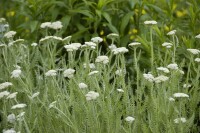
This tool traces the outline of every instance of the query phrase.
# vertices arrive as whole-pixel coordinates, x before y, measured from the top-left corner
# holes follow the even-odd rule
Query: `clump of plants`
[[[179,38],[176,34],[179,31],[173,30],[167,33],[166,41],[158,45],[156,39],[158,32],[157,22],[154,20],[148,20],[143,24],[148,32],[144,32],[145,36],[141,36],[138,42],[132,42],[125,47],[117,47],[120,35],[116,33],[111,33],[107,35],[107,39],[110,39],[111,44],[102,50],[104,42],[103,37],[95,36],[83,43],[71,41],[74,36],[61,36],[63,26],[61,21],[49,22],[45,22],[40,25],[42,37],[37,41],[31,43],[27,40],[15,38],[16,32],[9,29],[9,25],[2,33],[2,37],[0,41],[0,60],[1,64],[0,69],[0,114],[1,112],[0,130],[5,133],[25,132],[30,133],[35,132],[42,133],[73,132],[77,133],[82,132],[92,133],[95,132],[100,133],[104,132],[111,133],[131,132],[158,133],[162,132],[177,133],[196,132],[200,131],[199,120],[199,114],[200,92],[199,88],[200,66],[200,49],[185,49],[186,57],[177,54],[177,49],[180,49]],[[146,51],[143,51],[143,47],[149,48],[150,52],[146,58],[150,68],[143,68],[140,60]],[[1,18],[0,22],[6,25],[5,20]],[[198,40],[200,36],[199,34],[193,38]],[[132,71],[128,71],[127,68],[132,68]],[[131,58],[125,58],[128,54]],[[132,59],[131,63],[127,63]],[[146,38],[149,41],[145,42]]]

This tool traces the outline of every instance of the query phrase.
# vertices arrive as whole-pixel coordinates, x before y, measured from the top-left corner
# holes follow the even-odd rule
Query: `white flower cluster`
[[[7,117],[7,121],[10,123],[14,123],[16,119],[15,114],[9,114]]]
[[[3,130],[3,133],[16,133],[16,131],[15,130],[11,128],[12,129]]]
[[[178,98],[189,98],[189,95],[188,95],[184,93],[175,93],[174,92],[173,97]]]
[[[184,123],[186,122],[186,118],[180,117],[182,118],[178,118],[174,119],[174,123],[181,123],[179,122]]]
[[[195,35],[195,38],[200,38],[200,34],[199,33],[196,37]]]
[[[154,20],[147,20],[149,21],[145,21],[144,24],[147,25],[156,25],[158,23]]]
[[[24,108],[28,105],[22,103],[20,104],[18,104],[11,107],[11,109],[17,109]]]
[[[120,48],[113,49],[112,51],[115,55],[120,54],[127,53],[128,51],[128,49],[124,47],[120,47]]]
[[[68,52],[70,52],[78,50],[81,46],[81,44],[79,43],[72,43],[68,45],[66,45],[64,46]]]
[[[1,90],[13,85],[11,82],[3,82],[5,83],[1,83],[0,86],[0,90]]]
[[[16,92],[9,94],[6,99],[12,99],[16,98],[16,96],[18,93],[19,92]]]
[[[46,28],[50,28],[56,30],[61,29],[63,26],[61,22],[59,21],[55,21],[57,22],[51,22],[53,23],[49,22],[42,23],[40,27],[43,29]]]
[[[99,43],[103,41],[104,40],[100,37],[94,37],[90,40],[95,43]]]
[[[10,38],[15,37],[13,36],[17,33],[14,31],[8,31],[8,32],[4,34],[4,37],[9,39]]]
[[[169,97],[169,101],[173,101],[171,102],[175,101],[175,99],[171,97]]]
[[[129,116],[125,118],[125,121],[129,122],[130,123],[131,123],[136,119],[133,117]]]
[[[200,52],[200,50],[196,49],[187,49],[187,51],[188,51],[194,55],[198,55]]]
[[[57,75],[57,71],[55,70],[50,70],[46,72],[45,75],[47,77],[52,77]]]
[[[87,101],[94,100],[98,97],[99,97],[99,93],[92,91],[88,92],[85,96],[86,96],[86,99]]]
[[[169,32],[168,31],[167,35],[174,35],[176,32],[176,30],[173,30]]]
[[[63,37],[63,41],[62,39],[63,43],[67,43],[67,45],[70,41],[72,37],[73,36],[68,36],[64,38]]]
[[[31,46],[33,47],[35,47],[39,44],[35,43],[32,43]]]
[[[141,45],[141,43],[139,42],[133,42],[128,45],[129,47],[133,47]]]
[[[154,82],[154,76],[150,73],[146,73],[148,74],[143,74],[143,76],[146,80],[150,82]]]
[[[191,86],[191,84],[185,84],[184,83],[183,88],[190,88]]]
[[[85,42],[85,44],[80,47],[83,48],[88,48],[95,49],[97,45],[96,43],[92,42]]]
[[[117,89],[118,92],[123,93],[125,91],[122,89]]]
[[[119,36],[119,35],[115,33],[111,33],[106,36],[111,39],[116,38],[120,37]]]
[[[154,83],[152,82],[159,83],[164,82],[170,79],[169,78],[169,77],[163,75],[157,76],[159,77],[155,77],[150,73],[146,74],[143,74],[143,77],[148,81]]]
[[[195,62],[196,62],[200,63],[200,58],[195,58]]]
[[[159,76],[154,78],[154,82],[157,83],[165,82],[165,81],[169,80],[169,77],[162,75]]]
[[[73,78],[74,76],[75,70],[71,68],[67,69],[64,71],[64,77]]]
[[[2,91],[4,92],[0,92],[0,99],[4,97],[5,96],[7,96],[11,93],[7,91]]]
[[[11,45],[18,44],[24,42],[24,39],[18,39],[14,41],[8,43],[8,46],[13,46]]]
[[[111,51],[117,48],[115,44],[111,44],[109,47],[109,48]]]
[[[174,63],[172,64],[170,64],[166,67],[172,70],[178,70],[178,65]]]
[[[168,49],[172,47],[173,45],[174,44],[167,42],[165,42],[161,45],[164,47],[168,48]]]
[[[168,68],[163,67],[159,67],[156,69],[165,73],[169,73],[170,72]]]
[[[119,69],[115,71],[115,74],[120,76],[124,74],[125,75],[126,74],[126,70],[124,69]]]
[[[93,71],[88,74],[89,76],[99,73],[99,71]]]
[[[89,66],[90,69],[95,69],[95,64],[94,63],[90,63]],[[87,64],[85,62],[83,65],[84,68],[87,68]]]
[[[40,93],[41,92],[37,92],[35,93],[31,96],[28,97],[31,99],[31,100],[38,96]]]
[[[17,70],[13,70],[11,73],[11,78],[16,78],[20,77],[20,76],[22,72],[20,69],[15,69]]]
[[[64,40],[60,37],[54,36],[45,36],[45,37],[40,39],[39,42],[40,43],[44,43],[42,42],[53,40],[57,41],[61,41]]]
[[[85,89],[89,87],[84,83],[79,83],[78,85],[80,89]]]
[[[105,64],[109,63],[109,59],[108,56],[98,56],[95,61],[97,63],[101,63]]]

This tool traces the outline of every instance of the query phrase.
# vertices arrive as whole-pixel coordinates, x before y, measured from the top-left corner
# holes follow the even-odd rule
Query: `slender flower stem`
[[[173,34],[173,53],[172,62],[175,63],[175,59],[176,51],[176,47],[175,36]]]
[[[151,41],[150,39],[151,51],[151,70],[153,70],[154,60],[154,53],[153,48],[154,50],[153,43],[153,30],[151,26],[150,31],[150,37]]]

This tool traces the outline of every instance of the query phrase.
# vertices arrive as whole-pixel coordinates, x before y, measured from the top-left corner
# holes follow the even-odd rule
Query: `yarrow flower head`
[[[70,51],[74,51],[78,50],[81,46],[81,44],[79,43],[72,43],[68,45],[66,45],[64,46],[68,52]]]
[[[11,73],[11,78],[16,78],[20,77],[20,76],[22,72],[20,69],[15,69],[17,70],[13,70]]]
[[[1,90],[13,85],[11,82],[3,82],[5,83],[1,83],[0,86],[0,90]]]
[[[158,23],[154,20],[148,20],[150,21],[145,21],[144,24],[147,25],[156,25]]]
[[[63,42],[64,43],[69,44],[71,40],[72,36],[68,36],[66,37],[62,40]]]
[[[87,101],[94,100],[98,97],[99,97],[99,93],[97,92],[92,91],[88,92],[85,96],[86,96],[86,99]]]
[[[96,43],[92,42],[85,42],[85,44],[81,46],[82,48],[87,47],[88,48],[95,49],[97,45]]]
[[[171,102],[175,101],[175,99],[171,97],[169,97],[169,101],[173,101]]]
[[[185,84],[184,83],[183,88],[189,88],[193,85],[189,84]]]
[[[25,39],[18,39],[16,40],[8,43],[8,45],[9,47],[15,44],[19,44],[25,41],[23,40]]]
[[[46,22],[42,23],[40,27],[43,29],[46,28],[50,28],[56,30],[61,29],[63,26],[61,22],[59,21],[54,22],[50,23],[52,22]]]
[[[9,39],[10,38],[15,37],[13,36],[17,33],[14,31],[10,31],[6,33],[5,32],[4,37],[5,37]]]
[[[16,120],[15,114],[9,114],[7,117],[7,121],[10,123],[14,123]]]
[[[17,109],[24,108],[28,105],[22,103],[20,104],[18,104],[11,107],[11,109]]]
[[[109,59],[108,56],[98,56],[95,61],[97,63],[101,63],[105,64],[109,63]]]
[[[195,58],[195,62],[196,62],[200,63],[200,58]]]
[[[163,67],[159,67],[156,69],[165,73],[169,73],[170,72],[168,68]]]
[[[67,69],[66,69],[63,74],[64,74],[64,77],[71,78],[75,77],[74,76],[75,70],[71,68]]]
[[[41,93],[39,92],[34,93],[32,96],[29,96],[30,99],[34,99],[36,97]]]
[[[111,51],[117,48],[115,44],[111,44],[109,47],[109,48]]]
[[[119,37],[119,35],[115,33],[111,33],[106,36],[110,39],[114,39]]]
[[[49,109],[55,107],[56,107],[56,105],[57,101],[53,101],[53,102],[49,104]]]
[[[57,75],[57,71],[55,70],[50,70],[46,72],[45,75],[47,77],[52,77]]]
[[[174,44],[167,42],[165,42],[161,45],[164,47],[168,48],[168,49],[172,47],[173,45]]]
[[[174,63],[172,64],[170,64],[166,67],[172,70],[177,70],[178,69],[178,65]]]
[[[88,74],[89,76],[99,73],[99,71],[93,71]]]
[[[120,76],[124,74],[125,75],[126,74],[126,70],[124,69],[119,69],[115,71],[115,74]]]
[[[117,91],[123,93],[125,91],[122,89],[117,89]]]
[[[16,133],[16,131],[15,130],[11,128],[12,129],[4,130],[3,129],[3,133]]]
[[[79,85],[78,85],[80,89],[85,89],[89,87],[84,83],[79,83]]]
[[[123,54],[128,52],[128,49],[124,47],[120,47],[120,48],[113,49],[112,51],[115,55],[119,54]]]
[[[141,43],[139,42],[133,42],[128,45],[130,47],[135,47],[141,45]]]
[[[189,98],[189,95],[188,95],[184,93],[175,93],[172,95],[176,98],[182,98],[180,97],[185,98]]]
[[[174,119],[174,123],[185,123],[187,121],[186,118],[180,117],[182,118],[178,118]]]
[[[90,40],[95,43],[99,43],[103,41],[104,40],[100,37],[94,37]]]
[[[188,51],[194,55],[198,55],[200,52],[200,50],[196,49],[187,49],[187,51]]]
[[[143,74],[143,76],[146,80],[150,82],[154,82],[154,76],[150,73],[146,74]]]
[[[41,29],[45,28],[49,28],[51,26],[51,22],[45,22],[41,24],[40,28],[43,28]]]
[[[165,81],[169,80],[169,77],[162,75],[159,76],[155,78],[154,77],[154,82],[157,83],[165,82]]]
[[[32,43],[31,46],[33,47],[35,47],[39,44],[35,43]]]
[[[130,123],[131,123],[136,119],[130,116],[129,116],[125,118],[125,122],[126,121]]]
[[[195,35],[195,38],[199,38],[200,40],[200,35],[199,33],[196,37]]]
[[[173,30],[169,32],[168,31],[167,35],[174,35],[176,32],[176,30]]]
[[[39,43],[43,43],[47,41],[62,41],[62,38],[61,37],[53,36],[45,36],[45,37],[40,39],[39,42]]]
[[[16,98],[16,97],[18,93],[19,92],[16,92],[9,94],[6,99],[12,99]]]
[[[90,63],[89,66],[90,69],[95,69],[95,64],[94,63]],[[84,68],[87,68],[87,64],[85,62],[83,65]]]
[[[4,92],[0,92],[0,99],[4,97],[9,95],[11,93],[7,91],[2,91]]]

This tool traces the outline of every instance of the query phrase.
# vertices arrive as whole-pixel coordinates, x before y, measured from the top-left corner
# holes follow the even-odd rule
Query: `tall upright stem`
[[[153,31],[151,30],[153,30],[151,26],[150,31],[150,37],[151,41],[150,39],[151,51],[151,70],[153,70],[154,60],[154,53],[153,48],[154,50],[153,43]]]

